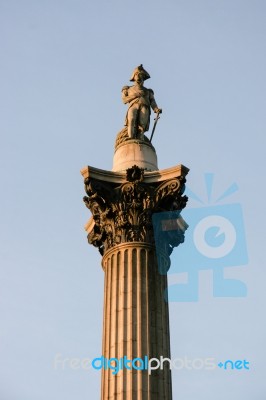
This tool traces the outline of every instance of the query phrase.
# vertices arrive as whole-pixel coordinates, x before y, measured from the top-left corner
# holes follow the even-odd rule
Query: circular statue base
[[[132,139],[128,138],[127,134],[122,136],[120,132],[121,137],[116,139],[115,151],[113,161],[113,167],[112,171],[125,171],[135,165],[147,171],[151,171],[158,170],[157,157],[155,149],[150,142],[148,138],[144,135],[144,140],[138,139]]]

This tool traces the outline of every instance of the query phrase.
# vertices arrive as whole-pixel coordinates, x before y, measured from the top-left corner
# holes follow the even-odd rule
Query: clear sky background
[[[84,190],[80,169],[87,165],[111,170],[115,135],[123,126],[126,108],[121,101],[121,87],[128,84],[133,68],[142,63],[152,76],[146,86],[153,88],[157,102],[163,111],[154,139],[160,168],[167,168],[181,163],[190,168],[189,187],[206,201],[204,173],[213,172],[215,199],[235,181],[240,190],[223,202],[242,204],[249,258],[249,263],[230,272],[247,284],[248,290],[247,298],[213,298],[211,270],[200,272],[199,301],[195,303],[170,302],[172,358],[249,359],[251,371],[187,371],[173,371],[174,399],[199,400],[225,399],[262,400],[266,399],[265,364],[266,305],[265,286],[265,203],[266,55],[266,2],[262,0],[138,0],[134,2],[126,0],[0,0],[0,103],[1,230],[0,234],[1,284],[1,365],[0,400],[65,400],[98,399],[100,391],[100,373],[94,370],[54,368],[54,359],[58,353],[64,358],[94,358],[101,354],[103,291],[103,275],[97,250],[87,244],[84,225],[90,216],[82,201]]]

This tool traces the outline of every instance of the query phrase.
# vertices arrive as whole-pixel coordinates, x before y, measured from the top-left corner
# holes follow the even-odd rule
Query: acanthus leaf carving
[[[91,211],[94,222],[94,226],[88,236],[88,242],[99,248],[100,253],[103,254],[108,249],[115,246],[120,243],[139,241],[154,244],[154,234],[152,220],[153,213],[175,210],[185,208],[187,197],[183,196],[185,179],[181,177],[168,180],[161,183],[155,182],[151,184],[147,183],[143,180],[143,171],[134,165],[126,175],[131,179],[124,184],[102,182],[94,179],[86,179],[85,186],[88,197],[84,197],[84,201],[86,205]],[[180,232],[180,238],[173,240],[172,238],[167,245],[169,254],[172,246],[174,247],[183,241],[184,232]]]

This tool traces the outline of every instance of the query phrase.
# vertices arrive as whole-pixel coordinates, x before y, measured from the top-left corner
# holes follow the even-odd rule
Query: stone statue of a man
[[[134,70],[130,80],[131,81],[135,82],[133,86],[124,86],[122,89],[122,99],[124,104],[128,104],[128,110],[126,115],[125,124],[128,129],[128,136],[133,139],[134,138],[139,138],[143,140],[144,136],[144,132],[148,131],[150,122],[151,107],[155,113],[161,113],[162,111],[157,105],[154,97],[154,93],[152,89],[148,89],[143,86],[144,81],[151,77],[141,64]]]

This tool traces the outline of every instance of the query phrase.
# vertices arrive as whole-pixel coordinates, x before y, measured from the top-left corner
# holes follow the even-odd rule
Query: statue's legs
[[[127,117],[128,123],[128,136],[133,139],[139,136],[140,136],[140,140],[144,138],[144,132],[148,130],[147,129],[149,125],[150,112],[149,107],[143,106],[145,105],[140,106],[138,104],[131,106],[128,111]]]
[[[138,107],[134,105],[129,108],[127,116],[128,122],[128,136],[133,139],[134,138],[136,137],[137,132],[137,128],[138,110],[139,112]]]
[[[148,106],[142,105],[139,110],[138,119],[138,128],[141,133],[142,137],[141,137],[143,140],[144,132],[146,132],[148,130],[150,114],[150,110]]]

